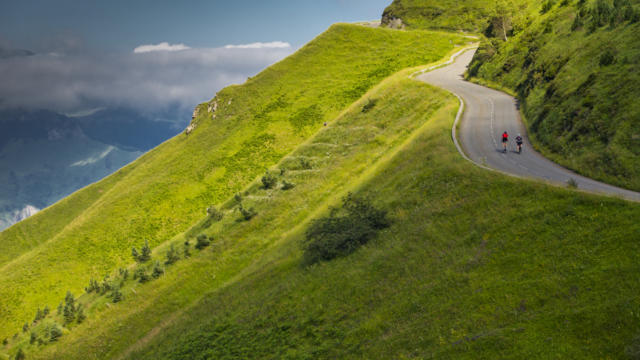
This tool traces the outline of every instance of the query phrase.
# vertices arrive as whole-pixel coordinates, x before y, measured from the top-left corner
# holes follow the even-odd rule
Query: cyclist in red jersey
[[[502,141],[503,149],[503,153],[506,153],[507,151],[507,147],[508,139],[509,135],[508,135],[507,131],[504,131],[503,135],[502,133]]]

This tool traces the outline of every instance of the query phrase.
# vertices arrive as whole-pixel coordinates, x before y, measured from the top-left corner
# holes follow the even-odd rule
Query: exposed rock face
[[[190,123],[185,130],[185,135],[189,135],[196,128],[198,123],[197,118],[200,113],[201,108],[199,104],[195,108],[192,115],[192,119]],[[208,103],[207,112],[209,114],[213,113],[212,117],[214,120],[216,116],[215,113],[218,108],[218,102],[216,97],[210,102]]]
[[[386,9],[382,16],[381,22],[381,26],[390,28],[395,29],[404,29],[405,25],[401,19],[392,14],[387,10]]]

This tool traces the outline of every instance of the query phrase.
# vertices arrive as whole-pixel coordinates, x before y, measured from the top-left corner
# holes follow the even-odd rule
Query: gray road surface
[[[541,179],[557,185],[566,186],[568,179],[574,179],[581,190],[620,197],[628,200],[640,201],[640,193],[623,189],[599,182],[579,175],[552,162],[533,150],[516,106],[516,99],[504,93],[464,81],[462,77],[476,50],[469,50],[457,57],[453,63],[445,67],[417,76],[419,80],[441,87],[458,95],[465,102],[465,111],[459,126],[458,139],[464,152],[470,160],[478,164],[506,173],[522,177]],[[502,153],[501,134],[506,130],[510,136],[507,153]],[[523,151],[520,155],[516,151],[515,137],[520,133],[524,139]]]

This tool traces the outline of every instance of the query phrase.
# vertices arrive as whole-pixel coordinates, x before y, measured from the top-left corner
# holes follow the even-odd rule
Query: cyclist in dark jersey
[[[505,132],[502,135],[502,141],[503,149],[503,153],[506,153],[507,151],[508,135],[507,131],[503,131]]]
[[[517,148],[518,153],[521,153],[523,143],[523,139],[521,135],[522,134],[518,134],[518,136],[514,139],[516,140]]]

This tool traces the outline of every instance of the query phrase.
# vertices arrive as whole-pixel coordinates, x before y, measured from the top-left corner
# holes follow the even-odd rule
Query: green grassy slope
[[[544,154],[559,163],[587,176],[634,190],[640,190],[640,107],[637,98],[640,93],[640,76],[637,70],[640,63],[640,39],[637,35],[640,30],[640,16],[638,2],[615,1],[616,7],[606,1],[587,1],[582,5],[575,1],[568,1],[565,6],[559,2],[546,13],[537,16],[531,24],[506,43],[495,41],[488,42],[481,48],[471,69],[471,74],[514,90],[522,102],[529,129],[535,143]],[[602,10],[596,4],[602,4]]]
[[[640,248],[638,241],[640,205],[510,178],[474,167],[460,157],[449,139],[456,101],[450,96],[448,106],[431,118],[403,148],[388,161],[382,162],[368,177],[351,179],[357,194],[373,196],[377,205],[390,211],[394,225],[380,234],[375,241],[350,256],[307,268],[301,267],[300,245],[305,227],[294,228],[270,244],[261,260],[228,285],[204,296],[195,306],[186,310],[129,354],[129,359],[292,358],[385,358],[528,359],[556,357],[579,359],[623,358],[627,348],[639,345],[632,339],[640,333],[638,279]],[[392,88],[396,97],[415,98],[415,109],[438,93],[428,86],[406,83],[402,89]],[[281,211],[283,204],[276,196],[267,205],[270,210]]]
[[[510,8],[514,13],[526,15],[530,11],[530,7],[537,6],[538,2],[530,0],[504,0],[500,1],[480,0],[394,0],[384,11],[382,17],[383,25],[393,19],[400,19],[409,29],[441,29],[453,31],[462,31],[478,33],[484,32],[488,25],[490,18],[495,12],[495,5],[501,2]]]
[[[207,206],[221,202],[244,187],[310,136],[375,84],[399,69],[436,61],[464,39],[457,36],[430,32],[400,32],[347,25],[337,25],[285,60],[269,68],[243,85],[226,88],[217,95],[218,109],[213,120],[204,103],[201,107],[196,130],[189,136],[180,135],[146,154],[129,166],[110,177],[77,193],[72,197],[0,234],[0,247],[12,245],[11,261],[4,257],[0,268],[0,339],[18,332],[24,322],[32,320],[36,309],[47,305],[54,309],[67,290],[79,294],[90,278],[97,278],[131,262],[130,251],[132,245],[140,246],[145,238],[155,247],[185,230],[203,216]]]
[[[287,233],[294,231],[316,214],[323,211],[349,189],[357,185],[359,179],[365,178],[396,151],[435,113],[448,115],[457,107],[444,92],[406,91],[412,89],[423,89],[424,85],[406,79],[410,71],[405,71],[385,81],[353,106],[348,111],[279,163],[277,168],[286,170],[280,178],[296,184],[295,188],[285,191],[279,189],[265,190],[256,185],[250,186],[244,193],[243,206],[256,208],[259,214],[249,222],[237,222],[239,215],[233,201],[223,208],[226,214],[222,221],[215,224],[205,231],[214,239],[213,248],[198,253],[191,259],[181,261],[169,268],[166,275],[150,284],[141,286],[133,281],[123,288],[126,300],[109,309],[93,296],[86,296],[80,300],[94,311],[87,321],[62,338],[59,344],[47,346],[41,356],[45,358],[84,358],[88,357],[109,358],[122,354],[138,341],[145,342],[144,335],[161,331],[164,321],[175,321],[184,316],[182,312],[202,299],[207,293],[226,286],[245,275],[246,267],[256,263],[269,249],[280,248],[280,243]],[[300,169],[299,159],[306,159],[312,163],[312,169]],[[376,100],[376,105],[366,113],[361,110],[371,100]],[[178,237],[175,241],[181,245],[183,238]]]

